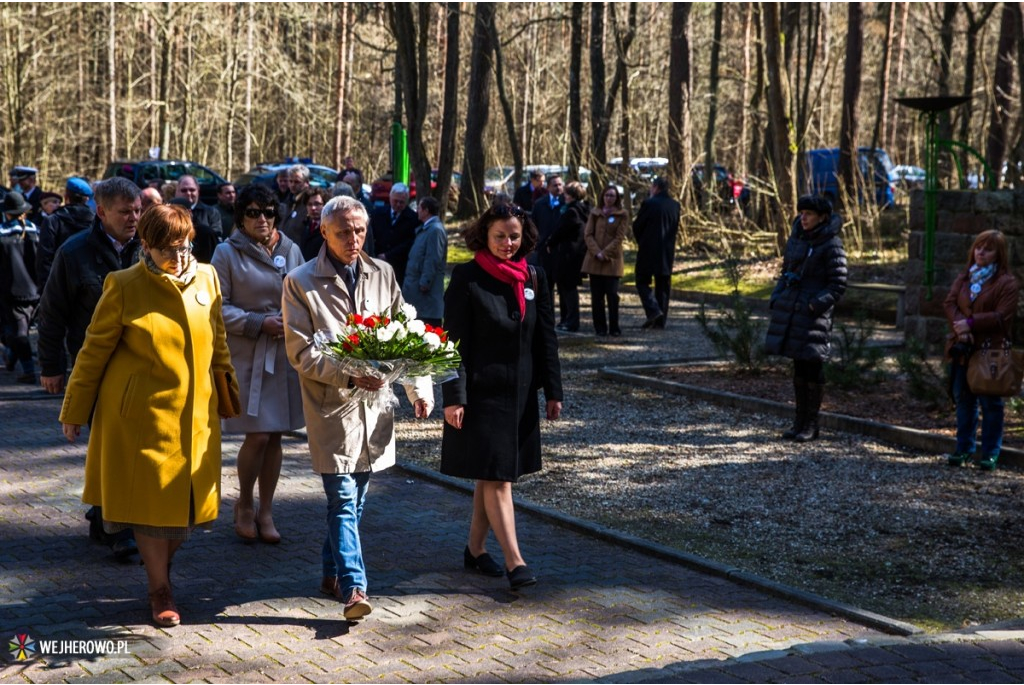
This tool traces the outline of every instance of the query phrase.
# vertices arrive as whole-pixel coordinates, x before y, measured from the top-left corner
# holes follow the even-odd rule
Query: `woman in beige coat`
[[[189,210],[177,205],[158,205],[146,211],[139,224],[144,259],[132,267],[109,274],[69,380],[60,417],[65,437],[73,442],[92,415],[82,501],[102,506],[104,530],[111,535],[129,527],[133,529],[149,582],[149,597],[154,623],[164,627],[178,625],[180,618],[171,591],[169,576],[171,559],[196,525],[213,523],[220,503],[220,429],[214,372],[233,373],[221,314],[221,294],[216,274],[211,266],[197,263],[190,253],[193,230]]]
[[[589,274],[594,328],[598,336],[620,336],[618,285],[624,272],[623,243],[629,223],[629,215],[622,206],[621,194],[615,185],[607,185],[596,207],[590,212],[584,235],[587,250],[581,272]],[[605,304],[606,300],[608,316],[606,320]]]
[[[284,344],[281,305],[283,276],[304,262],[299,247],[276,229],[277,203],[271,189],[252,183],[240,193],[234,208],[236,230],[215,251],[212,262],[221,283],[224,303],[223,309],[227,338],[241,393],[241,416],[224,421],[225,432],[246,434],[237,456],[239,495],[234,507],[235,532],[244,542],[259,540],[276,545],[282,539],[273,521],[273,501],[282,463],[282,433],[304,426],[298,376],[288,362]],[[260,506],[255,505],[253,491],[258,481]]]

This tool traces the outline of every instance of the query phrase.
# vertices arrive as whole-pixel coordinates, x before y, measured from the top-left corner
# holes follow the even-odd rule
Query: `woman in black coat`
[[[842,226],[842,218],[832,212],[831,203],[825,197],[808,195],[800,198],[797,205],[800,215],[794,221],[792,233],[786,245],[781,276],[770,298],[770,320],[765,346],[766,353],[789,357],[794,360],[795,420],[793,426],[783,434],[783,438],[804,442],[818,438],[818,418],[825,382],[823,370],[824,362],[828,359],[834,307],[845,291],[847,278],[847,259],[839,233]]]
[[[543,270],[527,267],[524,257],[537,245],[537,228],[517,206],[493,206],[465,231],[466,246],[475,253],[473,261],[455,267],[445,297],[445,322],[451,340],[457,341],[462,358],[458,379],[442,385],[445,420],[442,448],[441,473],[476,480],[468,542],[464,555],[465,567],[492,576],[503,576],[502,568],[487,554],[485,546],[488,531],[493,529],[504,555],[505,571],[514,590],[537,582],[518,549],[511,486],[522,475],[538,471],[541,467],[538,389],[544,387],[547,419],[559,419],[563,399],[552,305]]]

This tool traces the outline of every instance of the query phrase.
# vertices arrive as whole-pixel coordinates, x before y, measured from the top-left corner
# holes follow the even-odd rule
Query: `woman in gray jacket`
[[[236,230],[216,249],[212,261],[220,279],[223,296],[223,313],[229,346],[240,389],[242,412],[238,418],[224,420],[224,432],[246,433],[237,457],[239,496],[234,508],[235,533],[248,543],[259,539],[275,545],[282,539],[273,522],[273,501],[282,463],[281,433],[304,426],[298,376],[287,361],[281,312],[282,282],[285,275],[304,261],[299,247],[276,229],[278,205],[271,190],[253,183],[241,192],[235,203]],[[253,489],[259,482],[259,507],[254,502]]]

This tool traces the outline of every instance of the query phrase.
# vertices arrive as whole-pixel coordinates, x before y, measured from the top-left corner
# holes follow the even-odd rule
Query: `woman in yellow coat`
[[[212,522],[217,516],[220,497],[221,446],[215,371],[233,374],[221,311],[221,292],[214,269],[193,259],[189,243],[194,232],[188,209],[171,204],[150,208],[138,223],[144,259],[133,267],[109,274],[68,383],[60,418],[65,436],[73,442],[92,417],[82,501],[103,507],[104,529],[111,533],[132,527],[148,576],[150,603],[154,622],[162,626],[176,626],[180,620],[171,592],[169,572],[173,555],[195,526]]]

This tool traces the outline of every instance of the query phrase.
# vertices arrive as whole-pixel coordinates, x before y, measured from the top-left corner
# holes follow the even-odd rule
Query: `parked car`
[[[725,165],[715,163],[714,167],[716,194],[724,206],[729,207],[737,206],[742,207],[746,205],[749,199],[749,192],[741,179],[737,179]],[[691,169],[691,175],[699,206],[703,206],[706,202],[704,195],[704,164],[695,164]]]
[[[926,172],[923,168],[909,165],[898,165],[893,167],[891,179],[899,186],[905,189],[923,188],[925,183]]]
[[[839,148],[807,150],[802,156],[798,169],[799,177],[799,187],[802,193],[817,193],[826,196],[835,204],[839,196]],[[885,150],[878,148],[859,147],[858,152],[858,167],[863,178],[873,186],[873,200],[880,208],[893,204],[895,187],[893,179],[893,164]],[[863,196],[859,201],[863,203]]]
[[[370,195],[371,201],[375,204],[388,204],[393,181],[392,173],[389,171],[374,181],[371,186]],[[458,189],[461,182],[461,174],[453,171],[450,188],[455,192],[449,192],[449,205],[453,197],[457,198]],[[410,173],[409,187],[410,191],[410,200],[416,200],[416,184],[415,177]],[[436,190],[438,170],[432,168],[430,185],[431,191]]]
[[[485,185],[484,192],[486,197],[491,198],[496,192],[503,191],[513,196],[517,188],[525,183],[532,171],[542,171],[546,177],[556,173],[562,175],[564,180],[569,168],[564,165],[543,164],[525,165],[518,180],[514,179],[514,167],[493,167],[485,170]],[[585,189],[589,186],[591,170],[581,165],[578,169],[578,178]]]
[[[234,183],[239,189],[252,183],[264,185],[272,189],[276,189],[276,175],[282,170],[286,170],[296,163],[261,163],[235,178]],[[308,163],[303,163],[310,171],[310,185],[316,187],[329,188],[340,179],[340,172],[330,167]]]
[[[217,192],[220,185],[228,181],[211,169],[195,162],[176,160],[115,160],[108,165],[103,175],[103,179],[117,176],[129,179],[141,188],[158,187],[167,181],[175,181],[185,174],[195,177],[200,189],[200,200],[207,204],[215,204],[217,200]]]

